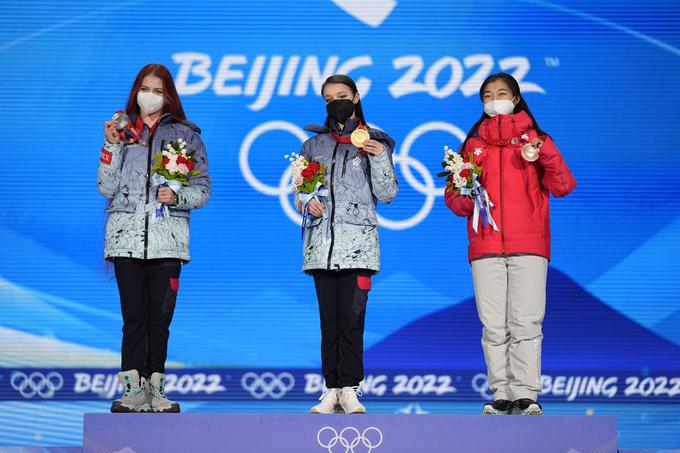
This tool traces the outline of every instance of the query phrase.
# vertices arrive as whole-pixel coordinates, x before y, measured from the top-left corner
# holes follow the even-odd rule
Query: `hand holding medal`
[[[383,144],[378,141],[370,139],[370,136],[366,128],[360,126],[352,132],[350,139],[352,144],[358,148],[361,152],[377,156],[383,153],[385,149]]]
[[[521,154],[524,159],[530,162],[534,162],[539,158],[540,148],[543,144],[543,141],[537,138],[531,142],[524,145],[521,150]]]
[[[111,120],[104,124],[112,124],[115,129],[117,138],[116,142],[109,140],[110,143],[117,143],[121,140],[127,143],[135,143],[139,138],[139,133],[135,128],[126,112],[121,110],[115,112]],[[107,141],[109,136],[107,132]]]
[[[379,141],[370,139],[363,142],[363,151],[368,154],[375,156],[379,156],[385,152],[385,146]]]
[[[104,122],[104,129],[105,137],[106,141],[112,144],[119,144],[120,140],[118,132],[116,128],[115,120],[113,119]]]

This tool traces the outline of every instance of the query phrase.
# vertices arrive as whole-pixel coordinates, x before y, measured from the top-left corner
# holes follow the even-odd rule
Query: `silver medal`
[[[124,129],[128,124],[130,120],[128,116],[125,111],[118,111],[116,112],[115,112],[112,118],[114,120],[115,128],[120,131]]]

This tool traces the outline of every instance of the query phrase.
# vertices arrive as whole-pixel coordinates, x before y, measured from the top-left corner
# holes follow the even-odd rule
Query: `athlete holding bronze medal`
[[[378,241],[378,220],[375,212],[378,200],[388,204],[395,198],[398,188],[392,158],[395,143],[385,132],[367,127],[356,85],[352,79],[343,75],[333,75],[323,83],[321,93],[326,103],[327,118],[324,126],[308,126],[307,129],[318,134],[305,142],[300,153],[309,162],[315,161],[326,168],[324,185],[330,195],[323,202],[313,198],[306,207],[312,218],[307,220],[303,248],[303,271],[313,276],[320,312],[322,370],[327,388],[321,397],[321,402],[312,408],[312,413],[362,413],[367,411],[357,398],[359,384],[364,379],[363,358],[363,339],[366,305],[372,277],[380,269],[380,253]],[[296,199],[298,210],[302,213],[302,204]]]

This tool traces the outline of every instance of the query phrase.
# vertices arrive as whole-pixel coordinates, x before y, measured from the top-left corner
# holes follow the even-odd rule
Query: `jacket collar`
[[[533,127],[533,122],[529,116],[524,110],[518,113],[509,115],[498,115],[494,117],[486,118],[479,127],[477,135],[483,141],[488,144],[495,145],[502,145],[509,144],[513,138],[518,138],[528,130]]]
[[[352,133],[358,126],[359,122],[358,118],[351,119],[351,118],[345,121],[343,128],[341,132],[340,130],[338,122],[333,119],[329,119],[330,132],[331,131],[338,135],[348,135]]]
[[[191,129],[198,134],[200,134],[201,130],[197,125],[192,122],[187,120],[181,121],[176,117],[170,113],[165,113],[158,120],[155,125],[156,126],[164,124],[181,123],[185,125]],[[133,113],[129,116],[132,123],[136,127],[139,125],[144,126],[140,116],[136,113]]]

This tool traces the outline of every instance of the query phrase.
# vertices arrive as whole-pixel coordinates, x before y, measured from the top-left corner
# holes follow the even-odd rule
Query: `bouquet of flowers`
[[[481,166],[475,164],[471,154],[466,160],[460,153],[455,152],[447,146],[444,147],[445,155],[444,160],[441,164],[444,170],[436,175],[439,177],[445,177],[447,182],[446,192],[455,191],[460,192],[464,188],[473,188],[473,175],[476,175],[475,179],[480,178],[482,171]]]
[[[466,156],[454,151],[445,145],[444,150],[445,153],[444,160],[441,164],[444,170],[436,175],[439,177],[445,177],[447,182],[446,192],[454,191],[461,195],[470,196],[475,200],[475,206],[473,216],[473,229],[477,233],[480,214],[481,214],[483,225],[490,224],[494,230],[499,231],[499,230],[491,214],[491,210],[494,206],[487,192],[479,181],[482,174],[482,167],[475,162],[473,153],[471,152]]]
[[[326,180],[326,166],[315,161],[308,161],[302,156],[295,153],[292,153],[283,157],[291,161],[292,181],[291,189],[297,196],[303,207],[302,236],[303,238],[307,224],[307,220],[310,215],[308,211],[309,202],[314,199],[321,202],[325,202],[328,198],[330,192],[325,188]],[[329,222],[326,221],[326,233],[323,237],[327,237]],[[324,210],[323,219],[327,220],[328,213]]]
[[[176,193],[180,187],[189,185],[189,178],[195,176],[199,176],[200,172],[194,169],[197,160],[195,158],[195,151],[187,152],[186,143],[182,138],[170,142],[153,156],[154,163],[151,169],[152,175],[152,182],[156,189],[160,187],[170,187]],[[169,213],[166,205],[159,202],[156,211],[156,217],[168,217]]]

